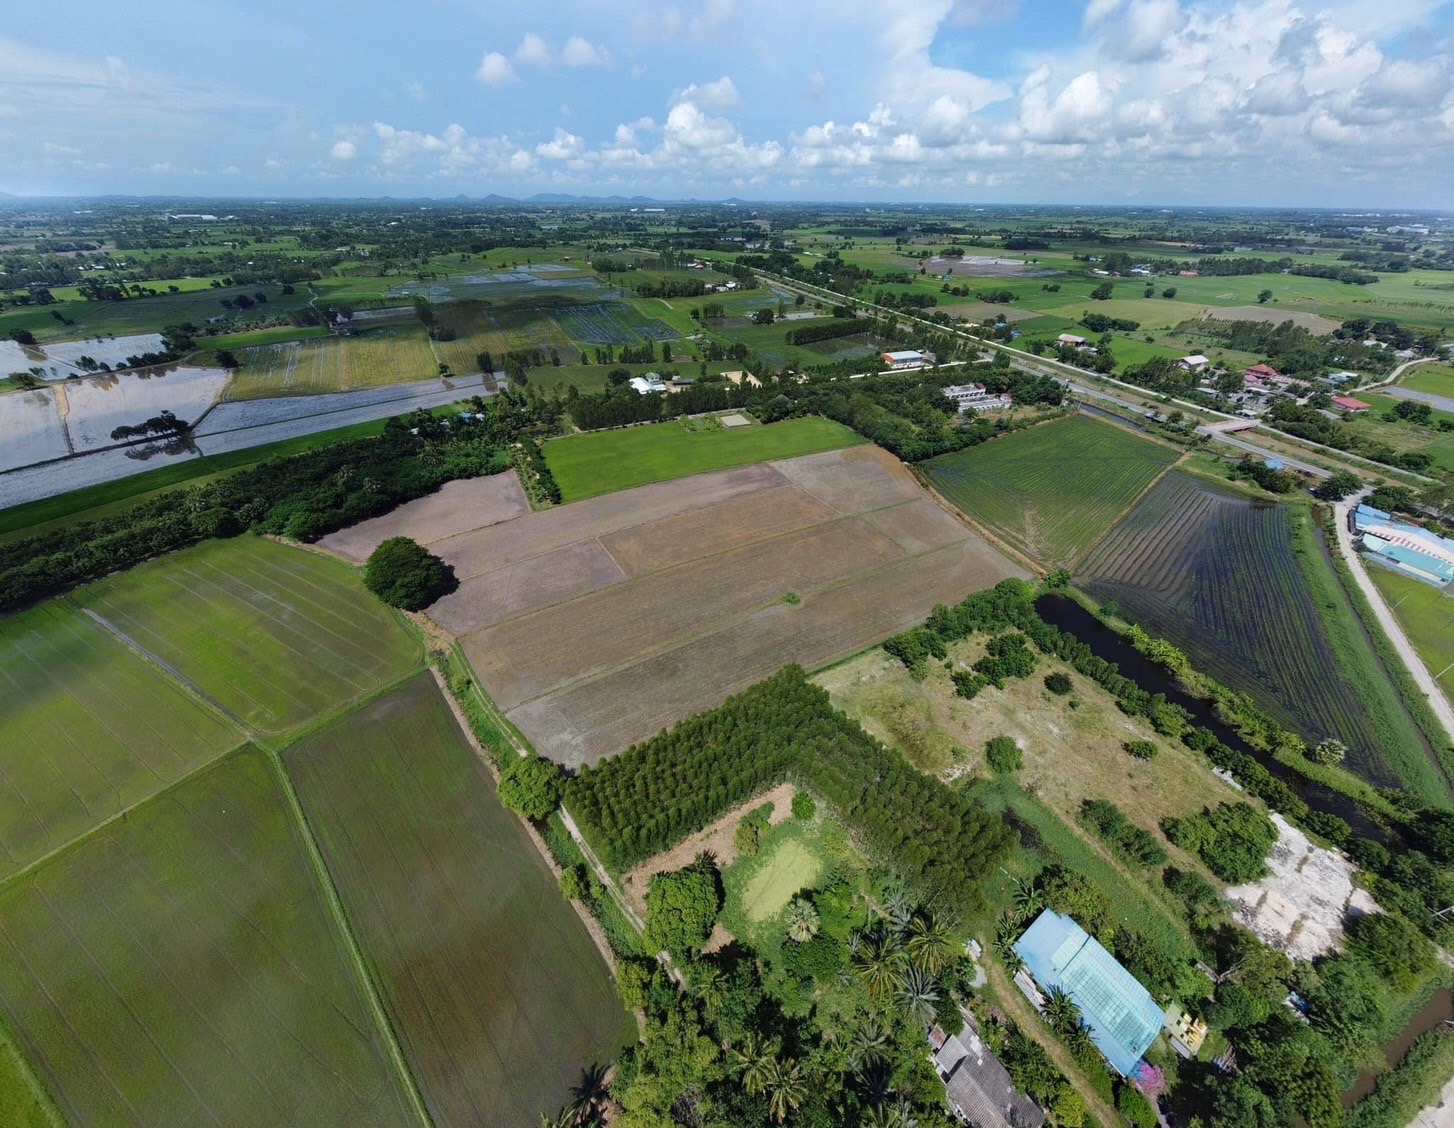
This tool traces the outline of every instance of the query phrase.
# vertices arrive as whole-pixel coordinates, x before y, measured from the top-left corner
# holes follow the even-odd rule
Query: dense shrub
[[[1240,802],[1233,804],[1221,803],[1215,808],[1205,807],[1200,815],[1162,820],[1164,831],[1174,844],[1197,854],[1219,878],[1234,884],[1257,880],[1267,873],[1266,858],[1277,837],[1277,830],[1268,817],[1250,804]]]
[[[1148,867],[1157,867],[1166,863],[1168,855],[1154,834],[1133,823],[1110,801],[1102,799],[1087,799],[1082,802],[1079,814],[1080,821],[1110,845],[1115,852],[1127,860]]]
[[[803,821],[811,820],[816,814],[816,804],[811,795],[804,790],[796,790],[791,805],[791,812],[794,818]]]
[[[420,610],[436,600],[446,587],[447,575],[443,562],[411,538],[398,536],[384,540],[370,556],[365,568],[364,579],[366,587],[388,605],[408,611]]]
[[[1057,671],[1046,676],[1044,682],[1045,688],[1056,695],[1068,695],[1073,689],[1073,683],[1069,676],[1062,672]]]
[[[1002,774],[1018,771],[1023,762],[1023,755],[1018,745],[1011,737],[1001,735],[990,739],[986,744],[986,756],[988,764],[992,771]]]
[[[1424,971],[1432,966],[1435,956],[1434,948],[1426,938],[1406,920],[1396,913],[1368,913],[1357,918],[1350,924],[1345,934],[1350,952],[1365,962],[1393,986],[1402,991],[1410,990]]]
[[[559,767],[552,762],[541,757],[517,757],[507,765],[501,774],[498,791],[501,802],[509,809],[537,821],[545,818],[558,806],[564,787],[564,778]]]
[[[1140,760],[1148,761],[1154,758],[1158,750],[1154,742],[1147,740],[1134,740],[1123,743],[1122,747],[1128,754]]]
[[[679,959],[686,960],[700,950],[710,934],[722,904],[720,880],[713,863],[704,855],[692,865],[681,870],[653,875],[647,897],[647,919],[645,937],[652,950],[666,950]]]

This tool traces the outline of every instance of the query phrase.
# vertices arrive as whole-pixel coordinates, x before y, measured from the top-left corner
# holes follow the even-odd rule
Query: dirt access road
[[[1362,493],[1334,505],[1335,529],[1340,549],[1348,561],[1351,572],[1374,612],[1380,624],[1444,728],[1447,739],[1454,744],[1454,708],[1440,689],[1383,598],[1381,593],[1368,576],[1363,562],[1354,547],[1348,524],[1349,506],[1356,505]]]

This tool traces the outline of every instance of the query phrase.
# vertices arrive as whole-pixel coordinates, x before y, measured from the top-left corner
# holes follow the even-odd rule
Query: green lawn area
[[[1409,371],[1407,375],[1398,382],[1400,386],[1417,391],[1454,398],[1454,367],[1440,364],[1428,364],[1419,366]]]
[[[358,571],[320,554],[298,551],[258,537],[244,536],[203,544],[171,554],[79,590],[71,598],[186,678],[227,712],[263,734],[278,734],[302,726],[389,686],[421,661],[420,645],[392,611],[365,592]]]
[[[1383,595],[1417,651],[1447,696],[1454,702],[1454,594],[1370,562],[1367,566],[1370,577]]]
[[[758,853],[740,858],[721,875],[725,897],[720,919],[725,929],[762,951],[775,952],[785,941],[784,910],[798,892],[823,884],[829,872],[861,872],[864,860],[853,848],[844,827],[829,813],[821,808],[813,820],[805,822],[792,818],[766,829],[760,836]]]
[[[861,444],[864,440],[846,427],[821,417],[806,417],[770,424],[712,431],[689,431],[676,421],[573,436],[548,442],[543,449],[566,503],[643,484],[774,459],[788,458]]]
[[[1069,566],[1180,456],[1176,450],[1100,420],[1077,414],[922,463],[923,474],[950,502],[1047,567]]]

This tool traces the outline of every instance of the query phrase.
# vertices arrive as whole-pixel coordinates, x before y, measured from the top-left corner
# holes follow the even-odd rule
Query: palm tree
[[[751,1095],[757,1095],[765,1090],[776,1063],[777,1043],[765,1039],[757,1030],[749,1030],[743,1041],[741,1048],[731,1048],[731,1054],[735,1070],[740,1074],[744,1091]]]
[[[914,908],[912,901],[902,889],[894,889],[888,892],[884,900],[884,909],[890,921],[897,931],[902,931],[907,925],[912,916]]]
[[[770,1067],[767,1085],[769,1093],[769,1112],[779,1124],[784,1122],[788,1114],[800,1106],[807,1092],[807,1084],[795,1059],[778,1060],[774,1058]]]
[[[871,1018],[854,1033],[849,1058],[850,1064],[855,1073],[877,1064],[883,1064],[887,1059],[890,1042],[890,1035],[876,1019]]]
[[[911,964],[904,971],[898,994],[898,1001],[908,1015],[922,1027],[931,1025],[935,1016],[935,1005],[940,997],[939,987],[934,977],[922,968]]]
[[[1044,893],[1031,881],[1017,877],[1014,882],[1014,891],[1013,898],[1017,917],[1022,920],[1037,915],[1044,907]]]
[[[995,940],[995,951],[1012,975],[1016,974],[1024,964],[1013,947],[1020,933],[1017,922],[1007,915],[1001,919],[996,929]]]
[[[1073,1056],[1079,1059],[1094,1045],[1089,1028],[1083,1022],[1064,1033],[1063,1037]]]
[[[911,1105],[903,1099],[895,1102],[882,1102],[869,1107],[863,1115],[860,1124],[865,1128],[916,1128],[917,1121],[913,1114]]]
[[[1081,1025],[1081,1010],[1065,990],[1058,987],[1051,987],[1047,993],[1043,1009],[1044,1017],[1053,1030],[1063,1035]]]
[[[790,939],[799,943],[807,942],[817,935],[820,924],[818,911],[812,903],[805,898],[797,897],[790,903],[788,917],[787,934]]]
[[[898,987],[906,958],[893,937],[886,935],[865,938],[860,947],[857,959],[859,973],[870,993],[876,998],[882,998],[892,993]]]
[[[577,1116],[576,1124],[585,1125],[598,1115],[600,1106],[606,1101],[608,1094],[607,1078],[609,1073],[609,1067],[593,1063],[583,1069],[580,1080],[571,1090],[571,1101],[567,1108]]]
[[[905,947],[915,964],[936,976],[949,964],[955,953],[954,940],[946,924],[941,920],[928,913],[918,915],[911,921]]]

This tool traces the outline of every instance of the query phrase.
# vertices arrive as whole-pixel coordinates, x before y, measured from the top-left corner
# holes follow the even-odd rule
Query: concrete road
[[[1326,469],[1294,458],[1280,452],[1257,446],[1221,430],[1199,428],[1197,433],[1208,434],[1215,441],[1223,443],[1260,457],[1280,459],[1289,468],[1321,478],[1328,478],[1332,476],[1332,472]]]
[[[1454,744],[1454,709],[1412,645],[1378,589],[1369,577],[1364,563],[1354,547],[1348,524],[1349,509],[1361,498],[1360,494],[1335,504],[1335,526],[1339,548],[1348,562],[1353,576],[1373,610],[1377,619],[1442,725],[1449,741]]]

